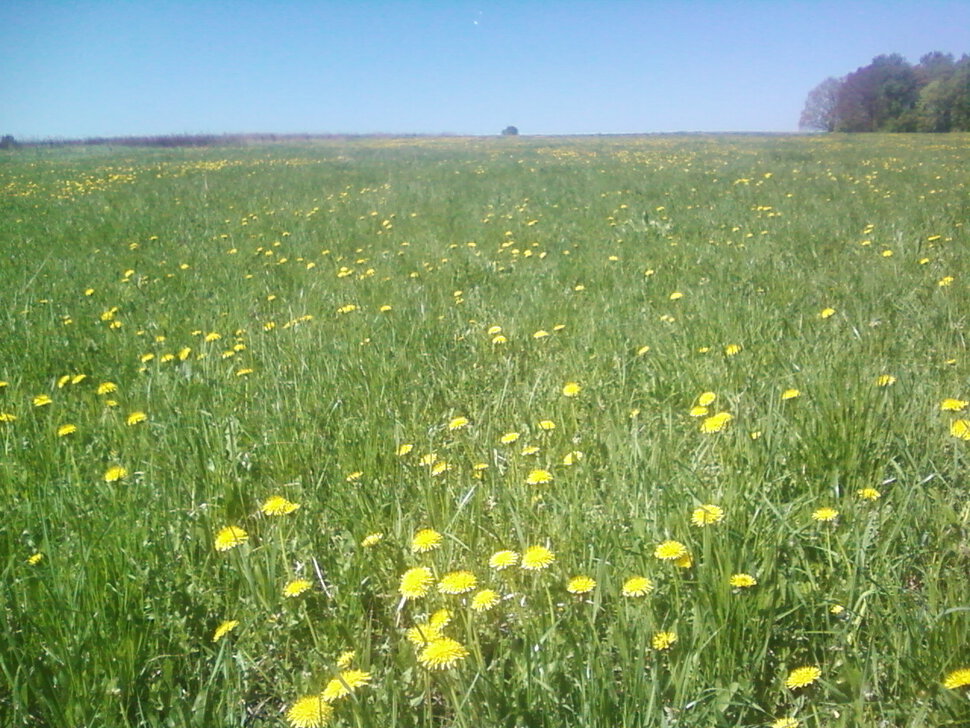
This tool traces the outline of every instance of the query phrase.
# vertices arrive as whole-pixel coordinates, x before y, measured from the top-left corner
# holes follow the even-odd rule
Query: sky
[[[254,0],[4,0],[0,26],[0,133],[26,139],[216,133],[284,133],[495,134],[512,124],[523,134],[648,133],[686,131],[794,131],[808,91],[828,76],[843,76],[884,53],[899,53],[914,63],[926,52],[970,53],[970,1],[931,1],[640,0],[479,2]]]

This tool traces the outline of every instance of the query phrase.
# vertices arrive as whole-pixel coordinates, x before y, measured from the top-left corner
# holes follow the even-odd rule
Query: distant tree
[[[0,140],[0,149],[11,149],[17,146],[15,139],[12,135],[4,135]]]
[[[511,125],[506,127],[506,128],[502,130],[501,134],[507,136],[512,136],[520,134],[517,127]]]
[[[836,123],[835,111],[842,82],[837,79],[829,77],[809,92],[806,102],[799,121],[799,127],[803,129],[811,129],[829,132],[834,131]]]
[[[899,54],[877,56],[870,65],[858,69],[845,78],[838,96],[835,113],[836,118],[835,131],[916,131],[916,105],[919,93],[918,78],[912,66]]]

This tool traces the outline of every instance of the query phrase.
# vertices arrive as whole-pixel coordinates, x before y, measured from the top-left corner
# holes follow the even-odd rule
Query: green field
[[[21,149],[0,154],[0,505],[0,670],[0,726],[429,726],[451,727],[970,726],[970,354],[967,343],[970,285],[970,135],[370,139],[196,149]]]

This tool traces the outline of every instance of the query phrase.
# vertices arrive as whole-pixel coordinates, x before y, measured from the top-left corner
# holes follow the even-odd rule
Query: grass
[[[968,135],[917,136],[528,138],[367,140],[203,149],[23,149],[0,156],[0,288],[4,295],[0,349],[0,570],[0,722],[10,726],[269,726],[317,722],[289,709],[337,679],[339,655],[371,678],[333,701],[333,722],[357,726],[765,726],[790,716],[805,726],[970,726],[967,688],[944,688],[946,675],[970,665],[970,509],[967,505],[968,443],[954,424],[970,415],[940,408],[943,399],[970,400],[967,320]],[[400,575],[416,566],[475,574],[474,592],[402,599]],[[445,608],[452,614],[440,632],[468,651],[446,669],[430,670],[407,634]],[[493,552],[548,546],[556,560],[539,571],[489,568]],[[681,568],[653,555],[666,539],[684,544],[692,565]],[[415,554],[411,537],[425,527],[443,535],[438,548]],[[213,547],[227,525],[246,531],[246,542],[222,552]],[[301,507],[287,515],[266,516],[260,506],[276,494]],[[707,503],[723,509],[723,521],[698,528],[691,513]],[[818,666],[820,678],[800,689],[785,686],[793,669]],[[621,594],[630,576],[649,577],[654,589],[641,598]],[[499,604],[481,613],[470,605],[478,589],[495,589]],[[720,411],[733,417],[719,432],[702,433],[702,421]],[[596,582],[591,592],[571,595],[566,584],[580,574]],[[294,579],[310,580],[312,589],[288,598],[282,589]],[[717,394],[706,415],[690,415],[703,391]],[[678,636],[666,650],[651,646],[659,631]],[[755,577],[755,587],[731,587],[738,572]],[[533,470],[549,471],[550,483],[528,484]],[[839,512],[831,522],[812,518],[824,506]],[[239,624],[214,642],[216,628],[229,619]]]

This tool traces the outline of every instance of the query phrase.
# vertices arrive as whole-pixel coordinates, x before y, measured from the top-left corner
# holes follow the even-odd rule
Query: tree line
[[[966,53],[957,61],[952,55],[936,51],[922,56],[918,64],[912,65],[899,54],[879,55],[869,64],[839,79],[829,77],[809,92],[799,123],[800,128],[832,132],[933,132],[970,131],[970,57]]]

